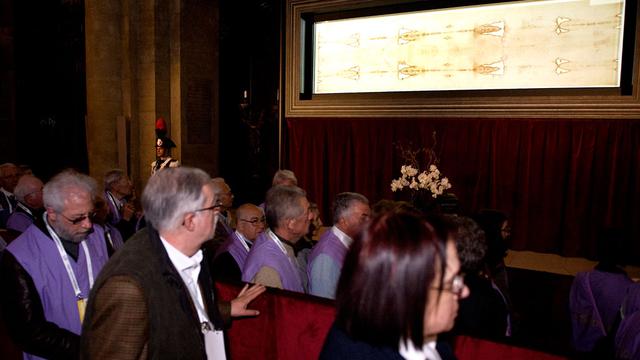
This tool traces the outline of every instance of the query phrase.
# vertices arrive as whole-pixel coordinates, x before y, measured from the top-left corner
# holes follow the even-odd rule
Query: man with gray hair
[[[19,178],[19,174],[17,166],[11,163],[5,163],[0,166],[0,228],[5,228],[7,219],[16,208],[16,200],[13,192]]]
[[[354,237],[360,233],[370,217],[370,208],[368,199],[359,193],[349,192],[337,194],[333,204],[333,227],[322,235],[318,243],[314,248],[309,256],[308,261],[307,273],[309,278],[309,292],[313,295],[334,299],[337,285],[346,253],[353,241]]]
[[[231,208],[232,210],[234,196],[229,185],[228,185],[223,177],[216,177],[211,180],[216,204],[220,206],[220,211],[218,215],[218,221],[214,240],[219,244],[225,241],[229,235],[233,233],[232,219]]]
[[[104,236],[101,231],[95,231],[91,219],[96,191],[96,182],[88,176],[68,169],[55,176],[43,188],[43,199],[46,212],[20,236],[8,245],[2,260],[1,280],[4,285],[2,300],[3,312],[11,335],[23,351],[25,359],[48,358],[78,358],[82,322],[89,293],[96,277],[108,259]]]
[[[41,216],[44,205],[43,202],[43,184],[41,180],[32,175],[23,175],[16,186],[14,192],[17,201],[15,211],[12,213],[7,221],[7,229],[20,233],[24,232],[35,220]]]
[[[104,177],[104,190],[105,188],[104,198],[109,209],[108,222],[114,226],[119,231],[122,236],[123,240],[127,240],[135,231],[139,216],[136,214],[136,210],[131,201],[135,198],[133,183],[123,170],[118,169],[114,169],[107,172]]]
[[[297,241],[308,232],[310,221],[312,215],[309,210],[309,202],[303,189],[295,186],[279,185],[271,188],[267,193],[266,204],[266,219],[270,229],[265,231],[257,238],[253,247],[246,260],[243,270],[242,281],[259,283],[268,286],[299,292],[306,292],[307,280],[306,274],[299,264],[294,252],[294,246]]]
[[[138,232],[113,256],[98,278],[91,295],[82,334],[81,356],[88,359],[130,359],[137,358],[226,359],[222,329],[227,326],[231,316],[256,316],[258,311],[247,309],[247,305],[265,289],[261,286],[245,287],[231,303],[218,301],[207,265],[201,250],[202,244],[213,236],[219,207],[215,202],[211,180],[204,171],[186,166],[161,170],[150,178],[142,194],[142,204],[147,221],[147,228]]]
[[[280,169],[274,174],[272,182],[272,186],[284,185],[287,186],[297,186],[297,179],[293,171],[286,169]]]

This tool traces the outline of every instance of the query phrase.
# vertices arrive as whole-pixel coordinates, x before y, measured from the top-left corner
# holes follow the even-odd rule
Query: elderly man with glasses
[[[212,271],[216,279],[231,281],[240,281],[245,261],[254,242],[258,235],[264,231],[265,227],[265,217],[263,209],[253,204],[244,204],[236,210],[237,225],[235,231],[229,235],[227,239],[217,251],[212,267]]]
[[[49,358],[77,358],[79,354],[80,335],[84,311],[94,280],[108,259],[107,250],[103,232],[95,230],[91,219],[96,191],[96,182],[88,176],[69,170],[57,175],[44,186],[43,193],[45,212],[20,236],[8,245],[2,260],[1,280],[4,285],[2,300],[3,313],[11,335],[24,353],[24,359]]]

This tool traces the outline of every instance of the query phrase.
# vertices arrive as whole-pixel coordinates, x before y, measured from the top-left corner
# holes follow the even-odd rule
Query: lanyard
[[[19,202],[17,203],[17,207],[19,207],[24,211],[27,213],[33,218],[34,216],[30,209],[26,206]]]
[[[60,239],[54,230],[52,229],[47,220],[47,215],[46,211],[43,215],[43,219],[50,234],[55,243],[61,257],[74,290],[75,295],[78,299],[82,299],[81,292],[77,279],[70,263],[69,258],[64,248]],[[85,255],[89,280],[89,289],[92,288],[94,280],[91,257],[85,239],[81,243]]]
[[[249,241],[244,237],[241,233],[236,230],[236,233],[240,241],[240,242],[246,250],[248,253],[250,250],[250,249],[247,242]]]
[[[116,209],[117,210],[119,211],[122,206],[122,202],[116,199],[110,191],[106,191],[107,196],[108,194],[109,200],[112,203]]]
[[[288,254],[282,243],[274,233],[270,230],[269,231],[268,229],[267,234],[276,244],[283,253],[289,258]]]

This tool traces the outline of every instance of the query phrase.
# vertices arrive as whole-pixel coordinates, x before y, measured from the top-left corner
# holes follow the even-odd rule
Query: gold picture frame
[[[422,1],[310,0],[288,0],[286,11],[285,52],[285,117],[410,117],[438,116],[455,117],[543,117],[576,118],[592,117],[633,118],[640,117],[638,42],[638,12],[637,0],[626,0],[625,12],[618,25],[624,24],[624,43],[617,69],[619,82],[614,84],[609,78],[607,85],[602,86],[571,82],[557,86],[544,85],[533,88],[520,86],[516,88],[460,89],[403,89],[393,88],[381,91],[370,84],[360,90],[332,91],[318,91],[316,66],[318,49],[317,38],[313,32],[314,24],[337,23],[345,19],[351,27],[349,21],[372,17],[377,21],[427,8],[446,17],[451,6],[464,9],[464,1]],[[554,35],[561,36],[579,21],[572,23],[557,15]],[[571,68],[566,59],[558,56],[555,64],[550,64],[560,79]],[[505,29],[504,24],[494,23],[475,25],[469,31],[498,32]],[[496,68],[478,66],[478,61],[473,60],[469,71],[495,70]],[[341,53],[334,57],[326,57],[335,68],[340,68]],[[483,6],[465,9],[473,15],[477,10],[479,19]],[[503,4],[491,1],[484,8]],[[416,31],[410,35],[423,35],[427,32]],[[617,0],[591,0],[611,3]],[[349,70],[350,62],[345,61],[344,68]],[[350,76],[356,73],[343,73],[342,76]],[[403,30],[393,29],[400,35]],[[398,77],[402,75],[398,66]],[[610,58],[613,50],[608,49]],[[617,25],[612,22],[608,27]]]

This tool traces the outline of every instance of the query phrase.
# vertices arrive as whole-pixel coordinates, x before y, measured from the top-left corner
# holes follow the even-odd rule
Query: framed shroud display
[[[636,117],[640,115],[640,101],[638,95],[638,0],[550,0],[473,3],[466,1],[308,1],[288,0],[287,7],[285,89],[285,116],[414,116],[437,115],[443,116],[572,117]]]

